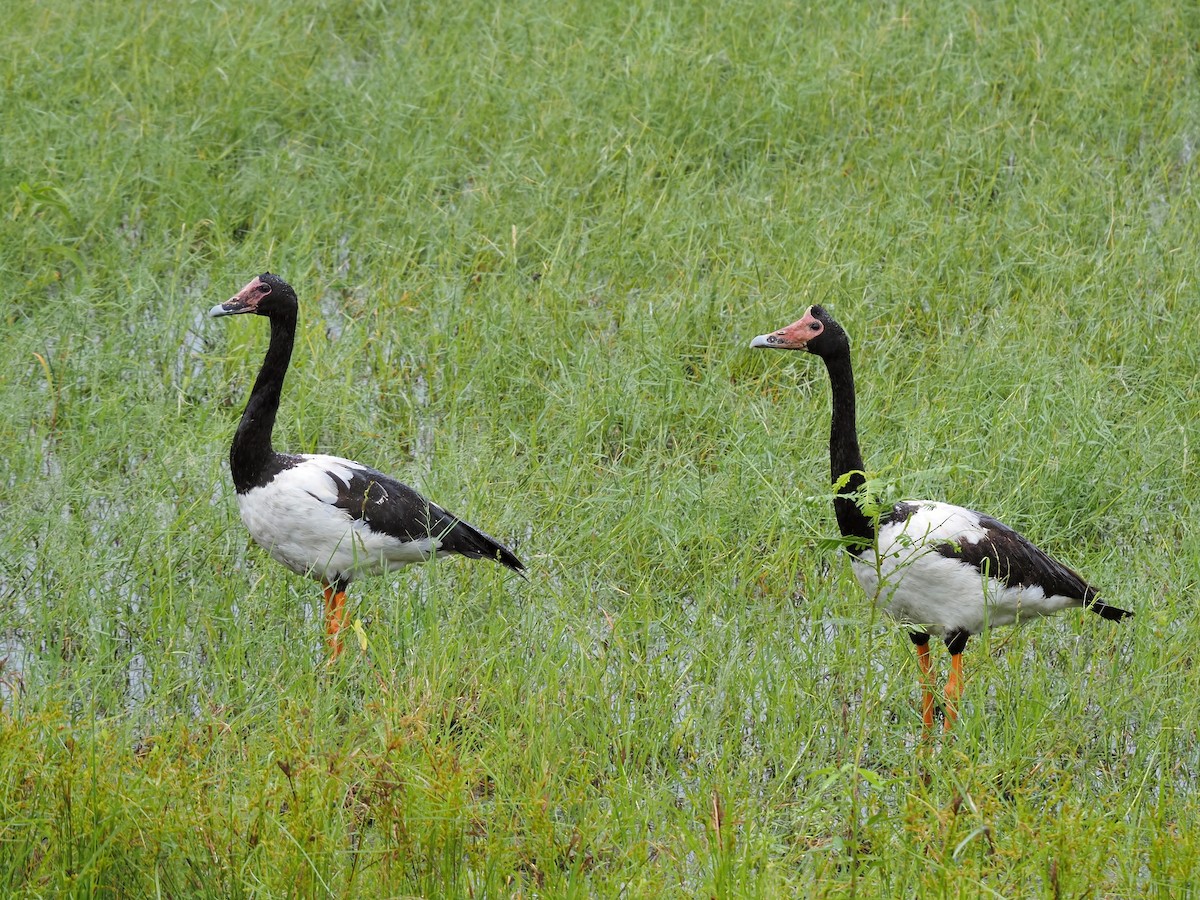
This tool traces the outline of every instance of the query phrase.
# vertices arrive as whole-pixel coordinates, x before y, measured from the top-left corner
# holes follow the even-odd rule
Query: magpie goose
[[[933,666],[928,645],[931,634],[942,637],[952,657],[945,693],[945,729],[952,727],[963,688],[962,654],[970,636],[990,626],[1002,626],[1080,606],[1116,622],[1133,614],[1101,601],[1097,589],[1014,530],[986,514],[946,503],[922,500],[901,501],[877,517],[867,517],[856,498],[866,479],[857,436],[854,383],[847,332],[819,305],[814,305],[797,321],[777,331],[753,338],[751,348],[808,351],[824,360],[832,390],[830,456],[836,518],[850,556],[852,570],[863,590],[893,618],[907,627],[917,651],[922,677],[922,720],[927,729],[934,725]]]
[[[360,463],[330,455],[278,453],[273,447],[271,437],[292,352],[298,313],[298,300],[293,288],[275,274],[264,273],[251,280],[234,297],[209,311],[213,317],[252,313],[269,318],[270,343],[234,437],[230,453],[230,468],[242,519],[255,542],[291,571],[320,581],[324,590],[327,634],[333,659],[341,653],[339,634],[345,623],[345,596],[349,583],[360,576],[382,574],[434,556],[454,555],[493,560],[521,574],[524,564],[501,543],[431,502],[409,486]]]

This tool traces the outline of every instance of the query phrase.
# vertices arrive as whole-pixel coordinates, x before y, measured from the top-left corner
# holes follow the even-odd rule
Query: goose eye
[[[268,293],[270,290],[270,286],[265,283],[260,283],[258,290],[261,293]]]
[[[815,332],[821,330],[821,326],[819,322],[814,322],[810,324],[810,330]]]

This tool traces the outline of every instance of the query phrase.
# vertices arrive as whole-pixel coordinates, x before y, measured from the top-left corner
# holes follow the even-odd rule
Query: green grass
[[[1193,669],[1200,653],[1197,292],[1200,15],[1175,3],[706,4],[278,2],[156,5],[14,0],[0,42],[0,320],[0,891],[6,895],[425,896],[1183,896],[1200,891],[1200,694]],[[991,511],[1061,556],[1138,616],[1119,628],[1082,613],[972,639],[964,716],[952,739],[920,753],[917,669],[905,636],[873,614],[828,539],[827,380],[816,359],[748,351],[749,338],[792,321],[813,301],[828,304],[854,339],[864,454],[895,496],[931,496]],[[398,475],[513,546],[531,567],[525,583],[490,565],[448,560],[352,587],[362,638],[332,670],[324,664],[317,587],[274,564],[244,535],[227,475],[226,448],[267,341],[262,320],[208,321],[206,311],[264,268],[284,274],[302,297],[301,329],[275,440],[280,448],[347,454]]]

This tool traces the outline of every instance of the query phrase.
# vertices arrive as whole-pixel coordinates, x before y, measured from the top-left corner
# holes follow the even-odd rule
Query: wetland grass
[[[4,139],[0,154],[0,659],[0,890],[7,895],[214,896],[1184,896],[1200,888],[1198,708],[1197,342],[1197,16],[1176,4],[833,4],[497,4],[280,3],[145,5],[16,0],[0,38]],[[896,497],[930,495],[995,513],[1077,568],[1137,617],[1115,630],[1082,613],[977,638],[958,732],[921,754],[919,688],[907,639],[868,609],[831,545],[824,373],[746,348],[753,334],[817,301],[852,331],[866,461]],[[210,324],[206,310],[266,268],[284,274],[305,300],[277,444],[371,461],[492,531],[530,565],[528,584],[448,560],[357,584],[353,636],[338,666],[326,668],[314,592],[251,545],[238,520],[225,458],[266,334]]]

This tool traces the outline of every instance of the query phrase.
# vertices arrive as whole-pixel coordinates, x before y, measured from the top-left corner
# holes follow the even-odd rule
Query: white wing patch
[[[440,549],[440,542],[433,538],[405,541],[371,529],[367,524],[334,505],[338,497],[338,489],[332,475],[347,483],[360,466],[344,458],[322,455],[307,455],[296,465],[278,474],[269,484],[237,495],[241,517],[254,540],[276,560],[298,574],[329,582],[347,580],[402,568],[411,563],[426,560]],[[387,501],[386,493],[378,502]]]
[[[986,627],[1011,624],[1021,619],[1048,615],[1068,607],[1084,605],[1081,599],[1046,594],[1040,586],[1010,587],[997,578],[982,573],[975,565],[939,553],[937,547],[973,545],[988,537],[977,512],[962,507],[932,501],[912,500],[904,502],[918,508],[906,521],[886,525],[879,531],[879,558],[872,548],[852,560],[853,573],[865,592],[894,619],[936,635],[956,630],[978,633]]]

